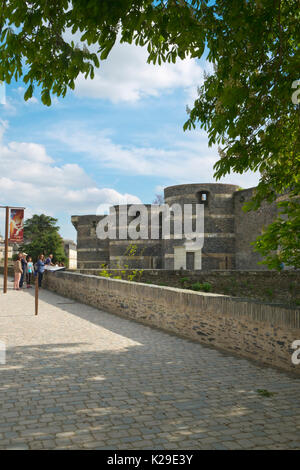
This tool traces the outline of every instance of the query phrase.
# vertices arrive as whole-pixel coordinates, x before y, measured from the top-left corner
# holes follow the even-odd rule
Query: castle
[[[94,215],[72,216],[71,220],[77,232],[77,260],[79,269],[98,269],[104,264],[109,267],[127,266],[132,268],[177,270],[177,269],[200,270],[235,270],[268,269],[263,265],[257,265],[261,258],[259,254],[254,252],[251,244],[261,233],[263,228],[269,225],[277,215],[277,206],[275,202],[271,204],[263,204],[257,211],[244,212],[242,208],[246,202],[252,198],[255,188],[241,190],[237,185],[223,184],[184,184],[164,188],[164,203],[170,206],[176,203],[183,207],[186,204],[204,204],[204,243],[202,249],[191,249],[186,247],[185,239],[175,239],[171,232],[171,239],[150,239],[128,240],[122,239],[98,239],[96,232],[98,223],[104,219],[105,215]],[[132,243],[137,247],[136,256],[130,256],[127,249]],[[149,230],[151,229],[150,218],[150,211],[151,205],[146,205],[149,215]],[[128,223],[138,215],[128,217]],[[123,206],[114,206],[116,211]],[[131,205],[127,205],[127,211]]]

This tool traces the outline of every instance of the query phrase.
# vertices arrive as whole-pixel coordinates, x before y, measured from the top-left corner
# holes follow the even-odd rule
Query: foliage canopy
[[[41,215],[33,215],[32,219],[27,219],[24,224],[24,242],[20,249],[32,257],[35,262],[40,254],[48,255],[53,254],[55,261],[60,261],[65,262],[67,259],[64,250],[62,237],[58,233],[59,228],[56,224],[58,220],[42,213]]]

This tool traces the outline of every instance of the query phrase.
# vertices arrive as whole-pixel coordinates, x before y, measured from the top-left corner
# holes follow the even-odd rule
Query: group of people
[[[42,287],[43,273],[44,275],[45,267],[46,265],[51,266],[63,266],[63,263],[53,263],[53,256],[51,253],[45,260],[45,256],[42,254],[39,255],[36,263],[33,265],[32,257],[24,253],[19,253],[16,260],[14,264],[14,290],[22,290],[25,279],[26,281],[27,288],[32,288],[31,284],[33,276],[38,276],[38,283],[39,287]]]

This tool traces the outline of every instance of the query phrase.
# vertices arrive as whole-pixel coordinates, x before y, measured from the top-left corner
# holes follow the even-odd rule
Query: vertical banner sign
[[[24,214],[24,210],[22,209],[11,209],[10,214],[10,232],[9,241],[13,243],[19,243],[23,242],[23,230]]]

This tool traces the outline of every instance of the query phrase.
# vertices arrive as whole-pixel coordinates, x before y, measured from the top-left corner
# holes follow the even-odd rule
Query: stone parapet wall
[[[291,356],[293,352],[291,348],[292,341],[300,340],[300,309],[285,308],[256,302],[252,302],[216,294],[192,292],[188,290],[157,286],[68,272],[47,273],[45,277],[44,286],[54,292],[108,312],[194,340],[240,356],[252,359],[270,366],[274,366],[296,374],[300,376],[300,366],[292,365]]]
[[[233,296],[243,297],[275,303],[294,304],[300,303],[300,271],[292,270],[288,270],[280,272],[274,271],[247,271],[225,270],[193,271],[144,269],[140,277],[135,279],[142,282],[181,288],[186,287],[196,282],[202,283],[207,282],[211,284],[212,292]],[[121,270],[107,269],[107,272],[113,276],[120,276],[124,279],[128,279],[128,275],[132,274],[132,270]],[[78,271],[84,274],[99,275],[101,269],[85,269]],[[188,278],[188,282],[183,280]]]
[[[14,277],[14,269],[13,265],[9,264],[8,269],[8,276],[10,277]],[[3,275],[4,273],[4,268],[3,264],[1,265],[0,266],[0,274]]]

